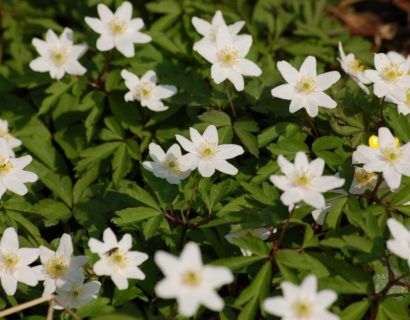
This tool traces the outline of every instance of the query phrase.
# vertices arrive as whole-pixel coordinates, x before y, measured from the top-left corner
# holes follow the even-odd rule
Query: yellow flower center
[[[362,66],[360,60],[356,59],[353,59],[348,65],[349,68],[351,73],[355,75],[359,74],[357,73],[362,73],[364,70],[364,66]]]
[[[212,142],[204,141],[201,145],[199,149],[199,151],[200,155],[204,158],[211,159],[215,158],[215,157],[219,152],[220,151],[217,144]]]
[[[355,177],[357,181],[360,185],[368,185],[372,183],[376,178],[377,177],[376,173],[372,172],[369,172],[362,168],[359,168],[355,173]]]
[[[60,48],[58,47],[51,51],[50,58],[51,61],[57,66],[61,66],[65,63],[67,62],[69,55],[68,49],[64,48]]]
[[[403,75],[403,74],[398,65],[393,63],[389,63],[391,64],[387,66],[382,70],[382,73],[381,73],[384,80],[388,82],[395,83],[400,80],[400,79]]]
[[[121,269],[127,267],[129,264],[129,258],[126,252],[118,248],[113,248],[115,249],[110,250],[106,253],[106,257],[109,259],[109,263],[116,269]]]
[[[9,173],[12,168],[14,167],[10,159],[6,158],[0,156],[0,174],[5,174]]]
[[[306,173],[299,173],[301,174],[297,174],[296,176],[293,180],[293,184],[296,186],[302,187],[306,187],[311,184],[311,180],[308,174]]]
[[[8,135],[9,134],[9,130],[7,129],[0,128],[0,137],[4,137]]]
[[[182,172],[182,169],[179,167],[178,158],[172,155],[168,155],[164,161],[163,162],[163,166],[169,170],[167,171],[171,174],[178,174]]]
[[[139,83],[136,90],[136,96],[137,96],[139,100],[145,99],[149,99],[151,96],[154,89],[154,85],[151,83],[147,81],[145,81]]]
[[[69,293],[72,297],[77,298],[85,294],[84,290],[85,291],[83,287],[76,284],[73,284],[72,288],[70,289]]]
[[[407,89],[406,94],[406,104],[409,105],[410,105],[410,89]]]
[[[2,269],[7,272],[12,272],[16,271],[17,267],[17,265],[19,262],[19,258],[17,254],[13,253],[5,253],[0,256],[1,269]]]
[[[384,159],[389,162],[394,163],[401,159],[403,151],[400,149],[395,145],[389,145],[391,146],[387,146],[382,150],[383,156]]]
[[[302,76],[300,80],[298,81],[297,88],[300,92],[307,94],[311,93],[315,91],[317,87],[317,84],[316,79],[310,76]]]
[[[122,20],[117,17],[116,17],[110,21],[108,25],[110,30],[113,35],[120,35],[124,33],[127,29],[128,25],[126,21]]]
[[[223,65],[227,67],[231,67],[237,64],[240,60],[238,49],[230,47],[224,47],[226,48],[220,50],[218,53],[218,59]]]
[[[52,258],[48,259],[46,264],[44,268],[46,272],[50,275],[51,278],[55,279],[59,278],[64,275],[65,272],[69,267],[65,262],[62,256],[55,256]]]
[[[311,316],[312,312],[312,310],[311,305],[303,301],[298,300],[293,304],[295,313],[298,317],[307,317]]]
[[[186,285],[190,286],[191,287],[195,287],[199,286],[202,282],[203,278],[202,274],[202,270],[186,270],[182,275],[182,282]]]
[[[380,148],[378,141],[378,136],[374,135],[372,135],[369,139],[369,146],[373,148]],[[397,147],[400,147],[400,142],[398,138],[396,136],[395,139]]]

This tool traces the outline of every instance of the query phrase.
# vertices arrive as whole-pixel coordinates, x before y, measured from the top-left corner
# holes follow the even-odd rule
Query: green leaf
[[[356,302],[350,305],[342,311],[341,315],[341,320],[359,320],[363,319],[364,316],[371,305],[371,301],[367,299],[362,301]]]
[[[210,124],[213,124],[218,127],[223,126],[230,126],[231,124],[231,120],[229,116],[229,115],[222,111],[212,110],[207,112],[206,112],[199,116],[198,117],[201,121],[206,122]]]
[[[136,207],[134,208],[128,208],[114,212],[119,217],[117,218],[113,218],[112,220],[116,225],[121,226],[127,226],[134,223],[140,222],[140,221],[148,219],[154,216],[161,215],[162,213],[161,211],[148,207]]]
[[[409,201],[410,201],[410,185],[408,185],[406,186],[398,192],[394,194],[393,198],[391,199],[390,203],[392,206],[396,206],[401,205]]]
[[[129,167],[128,165],[129,161],[128,162],[129,159],[127,151],[127,146],[125,143],[121,143],[115,152],[112,160],[113,174],[113,181],[115,185],[118,185],[121,179],[122,179],[127,175]]]
[[[239,138],[240,140],[248,150],[250,153],[256,157],[260,157],[259,156],[258,142],[256,136],[254,135],[250,132],[246,130],[241,127],[238,127],[235,122],[234,126],[234,130],[236,134]]]
[[[338,137],[334,136],[324,136],[315,140],[312,145],[312,150],[316,153],[317,151],[330,150],[335,149],[343,145],[344,141],[344,140]]]
[[[260,256],[239,256],[241,257],[224,258],[218,259],[211,262],[212,265],[216,265],[228,267],[230,269],[235,272],[236,271],[240,270],[245,267],[259,261],[266,259],[266,257]]]

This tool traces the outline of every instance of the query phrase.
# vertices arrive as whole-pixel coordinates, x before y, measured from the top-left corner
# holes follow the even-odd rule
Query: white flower
[[[396,255],[404,259],[406,259],[410,268],[410,231],[403,225],[393,218],[388,218],[387,223],[388,227],[393,237],[393,239],[387,241],[387,248]]]
[[[204,44],[209,44],[214,45],[216,42],[216,38],[217,32],[220,26],[226,26],[223,16],[220,10],[217,10],[215,13],[211,23],[197,17],[192,17],[192,22],[197,32],[203,36],[203,39],[195,43],[193,49],[197,52],[197,47]],[[239,21],[227,27],[232,37],[235,37],[243,27],[245,23],[244,21]]]
[[[326,108],[335,108],[337,104],[333,99],[323,92],[340,79],[340,73],[336,71],[327,72],[319,75],[316,74],[316,58],[312,56],[308,56],[303,63],[298,71],[286,61],[278,61],[277,66],[282,76],[288,83],[277,87],[273,88],[271,92],[272,96],[291,101],[289,109],[290,113],[293,113],[304,107],[309,115],[309,116],[314,117],[318,115],[318,106]]]
[[[155,176],[161,178],[165,178],[169,183],[174,184],[179,184],[181,180],[182,180],[189,176],[190,170],[181,170],[180,159],[182,155],[180,147],[178,144],[173,144],[165,154],[160,146],[154,143],[150,143],[149,148],[149,152],[151,157],[154,161],[151,162],[147,161],[143,162],[143,167],[148,170],[152,172]]]
[[[228,144],[218,145],[218,133],[216,127],[210,124],[204,132],[202,137],[196,129],[190,127],[190,135],[192,142],[180,135],[176,135],[177,140],[184,150],[185,150],[189,153],[181,157],[179,162],[184,169],[189,169],[193,170],[197,168],[202,177],[211,177],[216,170],[220,171],[227,174],[234,175],[238,173],[238,170],[232,165],[225,160],[230,159],[235,157],[244,153],[243,147],[233,144]]]
[[[35,272],[29,265],[37,259],[39,255],[39,250],[36,248],[19,248],[19,243],[18,236],[14,228],[8,227],[4,232],[0,242],[0,272],[1,284],[7,295],[11,296],[16,292],[17,286],[17,282],[20,282],[30,286],[35,286],[38,282]]]
[[[410,75],[407,74],[409,70],[409,66],[403,56],[395,52],[388,52],[387,54],[381,53],[375,54],[374,63],[376,70],[365,70],[364,75],[374,83],[374,94],[380,98],[388,95],[399,96],[402,89],[410,87]]]
[[[368,190],[372,191],[375,188],[378,178],[377,174],[373,172],[369,172],[364,169],[365,168],[355,167],[355,172],[351,186],[349,190],[349,193],[356,194],[361,194]]]
[[[85,17],[85,21],[96,33],[101,34],[97,41],[97,48],[101,51],[108,51],[115,47],[117,49],[126,57],[133,57],[135,53],[134,47],[134,43],[147,43],[151,41],[151,37],[138,31],[145,25],[141,18],[132,19],[132,5],[129,1],[124,1],[114,14],[106,5],[100,3],[97,7],[97,9],[100,19],[88,17]]]
[[[0,119],[0,138],[4,138],[7,144],[8,148],[8,152],[10,157],[15,157],[15,153],[14,153],[13,149],[19,147],[22,143],[22,141],[14,137],[9,133],[8,122],[9,121],[5,120]]]
[[[232,36],[227,26],[221,25],[218,29],[216,35],[216,40],[215,44],[199,43],[194,47],[196,51],[212,64],[211,71],[211,78],[218,84],[227,79],[233,83],[236,90],[241,92],[244,88],[244,82],[243,75],[248,76],[259,76],[262,72],[260,68],[253,62],[245,58],[249,51],[252,44],[252,38],[250,35]]]
[[[22,170],[32,161],[32,157],[28,155],[18,158],[9,158],[9,148],[7,143],[4,138],[0,138],[0,199],[7,189],[19,195],[25,195],[28,191],[28,190],[24,183],[37,181],[38,177],[35,173],[30,172]]]
[[[84,284],[84,275],[81,273],[80,277],[74,281],[68,281],[56,289],[57,297],[59,300],[69,308],[80,308],[84,304],[88,302],[97,298],[97,294],[100,289],[101,285],[100,281],[91,281]],[[58,304],[54,302],[52,306],[56,309],[63,309],[63,307]],[[70,277],[73,279],[74,277]]]
[[[136,251],[129,251],[132,246],[132,238],[130,234],[125,234],[120,241],[118,241],[113,231],[108,227],[103,234],[103,238],[104,242],[91,238],[88,243],[91,251],[98,254],[101,259],[94,264],[93,269],[97,275],[108,275],[119,289],[122,290],[129,288],[127,278],[144,280],[145,274],[137,267],[143,262],[148,259],[148,255],[144,253]]]
[[[353,153],[353,157],[356,162],[364,164],[363,168],[369,172],[383,172],[383,177],[390,189],[397,189],[401,184],[401,175],[410,176],[410,142],[400,147],[388,128],[383,127],[378,130],[378,144],[380,148],[371,147],[362,145],[358,147],[356,151]]]
[[[162,279],[155,287],[156,294],[161,298],[169,299],[176,298],[178,302],[178,309],[180,314],[187,317],[193,316],[198,308],[201,304],[214,311],[221,311],[224,306],[224,301],[215,291],[215,289],[232,282],[234,278],[231,272],[228,268],[220,266],[203,265],[202,259],[199,247],[196,243],[190,242],[183,249],[179,258],[166,252],[160,251],[156,252],[155,257],[155,262],[164,274],[166,278]]]
[[[241,238],[245,237],[249,235],[253,236],[262,240],[266,240],[271,234],[270,230],[266,228],[251,228],[247,229],[243,229],[237,232],[233,232],[229,234],[225,235],[226,240],[231,244],[235,244],[234,241],[235,238]],[[244,256],[249,256],[253,255],[251,251],[246,249],[240,248],[241,252]],[[274,233],[278,230],[274,229]]]
[[[364,67],[361,65],[360,60],[356,59],[355,55],[352,53],[350,53],[346,56],[341,43],[340,40],[338,46],[341,58],[338,58],[342,68],[359,86],[366,94],[369,94],[369,89],[364,85],[372,82],[364,76]]]
[[[156,85],[157,79],[156,75],[154,71],[148,71],[140,78],[136,75],[126,70],[122,70],[121,75],[125,81],[127,87],[130,91],[125,94],[125,101],[134,101],[136,100],[140,102],[141,106],[146,107],[153,111],[160,112],[168,109],[168,106],[165,106],[161,100],[171,97],[177,93],[177,87],[170,85]]]
[[[286,159],[280,154],[278,158],[278,163],[284,176],[274,175],[270,176],[270,179],[274,185],[285,192],[281,196],[281,201],[288,206],[296,203],[302,200],[307,204],[312,206],[317,209],[325,207],[325,199],[322,193],[343,186],[345,180],[338,178],[335,176],[322,176],[325,164],[324,159],[318,158],[309,163],[306,155],[302,152],[298,152],[295,157],[295,163],[293,164]]]
[[[86,44],[73,45],[73,32],[70,28],[65,28],[59,38],[50,28],[46,34],[46,42],[35,37],[32,42],[40,56],[30,62],[30,68],[35,71],[40,72],[49,72],[51,78],[59,80],[67,73],[71,75],[82,75],[87,71],[77,60],[86,52],[87,48]]]
[[[410,114],[410,87],[408,88],[400,89],[396,96],[394,96],[390,95],[386,96],[386,101],[391,102],[397,105],[398,111],[398,112],[404,114],[402,115],[406,115]]]
[[[40,255],[40,259],[42,264],[33,268],[36,271],[38,280],[43,281],[44,279],[44,289],[43,296],[51,295],[56,289],[56,287],[60,287],[68,281],[73,281],[72,276],[81,278],[83,271],[81,267],[88,261],[88,256],[80,256],[72,257],[73,252],[73,248],[71,236],[68,234],[63,234],[56,252],[53,251],[41,245],[39,249]]]
[[[337,298],[336,293],[332,290],[327,289],[317,292],[317,278],[313,275],[308,275],[303,281],[299,287],[287,281],[280,282],[284,296],[267,298],[264,302],[263,307],[269,313],[277,316],[284,320],[339,320],[338,316],[326,310]]]

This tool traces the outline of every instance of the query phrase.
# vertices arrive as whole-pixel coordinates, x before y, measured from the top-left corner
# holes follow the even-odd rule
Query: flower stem
[[[233,103],[232,99],[228,85],[228,84],[225,80],[224,84],[225,90],[227,97],[229,103],[231,108],[233,117],[236,118],[237,114],[236,113],[236,109],[234,104]]]
[[[321,136],[319,134],[319,132],[316,125],[313,120],[307,112],[306,112],[307,114],[307,118],[312,127],[313,130],[316,137],[317,137]]]
[[[296,204],[294,204],[292,209],[287,218],[285,222],[285,224],[280,234],[278,242],[276,243],[275,250],[273,251],[277,252],[279,249],[282,243],[286,232],[290,222],[290,220],[295,210],[296,206]]]
[[[197,178],[194,186],[192,192],[191,197],[189,202],[188,207],[186,214],[184,218],[185,222],[187,222],[189,217],[190,212],[192,207],[193,202],[195,198],[198,187],[201,179],[201,175],[197,175]]]
[[[380,107],[380,125],[382,125],[384,121],[383,109],[385,98],[384,96],[381,100]]]

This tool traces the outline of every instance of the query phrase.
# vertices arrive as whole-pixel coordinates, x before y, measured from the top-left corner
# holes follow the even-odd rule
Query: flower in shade
[[[168,109],[168,106],[165,106],[161,100],[171,97],[177,93],[177,87],[170,85],[156,85],[157,77],[154,71],[148,71],[140,78],[136,75],[126,70],[122,70],[121,75],[125,82],[127,87],[130,91],[125,94],[125,101],[134,101],[136,100],[140,102],[141,106],[146,107],[153,111],[160,112]]]
[[[40,254],[40,258],[42,265],[32,268],[36,271],[38,280],[44,281],[44,289],[43,296],[47,296],[53,293],[56,289],[58,287],[62,286],[65,282],[73,280],[71,276],[80,277],[83,273],[82,267],[88,260],[88,256],[79,256],[73,257],[73,248],[71,236],[68,234],[63,234],[58,247],[56,251],[53,251],[41,245],[39,249]]]
[[[22,141],[12,136],[9,131],[8,125],[8,121],[0,119],[0,138],[4,138],[7,144],[8,148],[8,152],[10,157],[15,157],[15,153],[14,153],[13,149],[19,147],[22,143]]]
[[[397,105],[398,112],[404,115],[406,115],[410,114],[410,87],[398,91],[395,96],[390,95],[386,97],[386,101],[391,102]]]
[[[35,286],[38,282],[35,271],[29,265],[37,259],[39,255],[39,250],[36,248],[19,248],[19,243],[18,236],[14,228],[8,227],[4,232],[0,242],[0,272],[1,284],[7,295],[14,295],[16,291],[18,282],[20,282],[30,286]]]
[[[106,228],[103,234],[103,242],[92,238],[88,242],[91,252],[97,253],[101,259],[94,264],[93,269],[96,274],[100,276],[103,275],[111,276],[112,280],[119,289],[123,290],[128,288],[128,278],[144,280],[146,275],[137,267],[143,262],[148,259],[148,255],[144,253],[136,251],[129,251],[132,246],[132,238],[130,234],[125,234],[119,242],[111,228]]]
[[[30,62],[30,68],[35,71],[40,72],[49,72],[51,78],[59,80],[63,77],[65,73],[79,76],[84,74],[86,70],[77,60],[87,51],[87,45],[83,44],[73,45],[73,33],[71,29],[65,28],[59,38],[50,28],[46,34],[46,42],[35,37],[32,41],[33,46],[35,47],[40,56]]]
[[[369,172],[382,172],[385,180],[390,189],[396,189],[401,185],[401,175],[410,176],[410,143],[400,146],[395,139],[388,128],[380,127],[378,133],[378,142],[377,144],[378,148],[369,146],[360,145],[353,154],[354,162],[364,164],[363,168]]]
[[[313,117],[317,116],[319,106],[326,108],[335,108],[337,104],[333,99],[323,92],[340,79],[340,72],[334,71],[328,72],[318,75],[316,71],[316,58],[312,56],[308,56],[304,61],[299,71],[298,71],[286,61],[278,61],[277,66],[282,76],[288,83],[273,88],[271,92],[272,96],[287,100],[291,100],[289,111],[293,113],[304,107],[309,115],[309,116]]]
[[[361,194],[365,192],[367,190],[373,190],[375,187],[378,179],[378,175],[374,172],[369,172],[364,169],[365,168],[355,167],[355,171],[353,179],[351,186],[349,190],[349,193],[356,194]]]
[[[97,41],[97,48],[101,51],[107,51],[116,48],[126,57],[133,57],[135,53],[134,47],[134,43],[147,43],[151,41],[151,37],[138,31],[145,25],[141,18],[132,19],[132,5],[129,1],[124,1],[114,14],[106,5],[99,3],[97,9],[99,15],[99,19],[89,17],[85,17],[85,21],[89,26],[93,30],[100,35]]]
[[[28,155],[18,158],[9,158],[9,146],[4,138],[0,138],[0,199],[7,189],[19,195],[25,195],[28,191],[28,190],[24,183],[37,181],[38,177],[35,173],[23,170],[32,160],[32,157]]]
[[[393,218],[390,218],[386,221],[391,234],[394,238],[387,241],[387,248],[396,255],[404,259],[408,262],[410,268],[410,230]]]
[[[309,163],[306,156],[303,152],[299,152],[296,154],[294,164],[290,162],[281,155],[278,158],[278,163],[283,174],[285,175],[273,175],[269,178],[275,186],[284,191],[280,198],[283,203],[288,206],[303,200],[306,204],[310,205],[317,209],[325,207],[325,199],[322,193],[343,186],[345,180],[334,176],[322,176],[325,164],[324,159],[318,158]]]
[[[202,177],[211,177],[216,170],[220,171],[227,174],[234,175],[238,173],[238,170],[225,160],[233,158],[244,153],[243,147],[233,144],[226,144],[218,145],[218,133],[216,128],[213,124],[207,127],[202,136],[199,133],[196,129],[190,127],[190,135],[192,142],[180,135],[176,135],[177,140],[184,150],[185,150],[189,153],[180,158],[180,164],[184,169],[189,169],[193,170],[197,168]]]
[[[221,25],[216,32],[216,40],[215,44],[209,43],[197,43],[194,49],[209,62],[212,64],[211,71],[211,78],[218,84],[227,79],[232,82],[237,91],[242,91],[244,88],[244,82],[243,75],[248,76],[259,76],[263,71],[253,62],[245,58],[249,51],[252,44],[252,38],[250,35],[232,36],[232,35],[227,26]]]
[[[372,82],[364,76],[364,68],[361,64],[360,60],[357,59],[353,53],[350,53],[346,56],[341,42],[339,40],[338,49],[339,47],[340,58],[338,58],[342,68],[359,86],[366,94],[369,94],[369,89],[364,85]]]
[[[226,240],[231,244],[235,244],[235,239],[239,239],[248,236],[252,236],[258,238],[262,240],[266,240],[270,235],[271,237],[271,230],[267,228],[249,228],[247,229],[243,229],[241,230],[236,232],[232,232],[226,235],[225,236]],[[251,256],[252,252],[248,249],[240,248],[241,252],[244,256]],[[273,231],[274,233],[278,230],[274,229]]]
[[[180,159],[182,155],[180,147],[178,144],[174,144],[170,147],[166,153],[162,149],[160,146],[154,143],[150,143],[149,147],[149,151],[151,158],[155,161],[147,161],[143,162],[143,167],[153,173],[157,177],[166,179],[169,183],[174,184],[179,184],[181,180],[182,180],[189,176],[191,170],[182,170],[181,168]]]
[[[224,306],[224,301],[215,291],[215,289],[232,282],[234,279],[232,273],[228,268],[220,266],[203,265],[201,254],[199,247],[196,243],[190,242],[183,249],[179,258],[164,251],[158,251],[155,255],[155,262],[164,274],[165,278],[160,281],[155,287],[156,294],[161,298],[169,299],[176,298],[178,303],[178,309],[180,314],[186,317],[193,316],[198,308],[201,304],[214,311],[221,311]]]
[[[388,52],[387,54],[383,53],[374,54],[374,63],[376,70],[365,70],[364,74],[370,81],[374,83],[374,94],[379,98],[390,95],[395,96],[400,95],[401,90],[410,87],[410,75],[408,75],[409,67],[410,67],[402,55],[395,52]]]
[[[340,199],[341,198],[337,198],[326,203],[326,204],[323,208],[315,209],[311,212],[313,218],[315,222],[319,225],[323,225],[324,222],[327,215],[333,207]],[[334,190],[331,192],[338,193],[344,195],[347,193],[342,189],[336,189],[338,190]]]
[[[281,282],[281,286],[284,296],[267,298],[263,304],[263,308],[269,313],[276,316],[281,317],[282,320],[339,320],[338,316],[326,310],[337,298],[336,293],[332,290],[327,289],[317,292],[317,278],[313,275],[308,275],[303,281],[300,286],[298,286],[286,281]]]
[[[69,308],[75,309],[79,308],[84,304],[88,302],[97,298],[97,294],[100,289],[101,285],[100,281],[90,281],[84,284],[84,276],[82,273],[78,276],[71,276],[71,279],[77,279],[73,281],[68,281],[56,289],[57,297],[63,304]],[[56,309],[63,309],[63,307],[54,301],[53,306]]]
[[[197,17],[192,17],[192,23],[197,32],[203,36],[203,39],[195,43],[193,49],[196,50],[196,47],[205,44],[209,44],[214,45],[216,42],[216,38],[217,32],[220,26],[226,26],[223,16],[220,10],[217,10],[215,13],[211,23]],[[244,25],[246,23],[243,21],[239,21],[231,25],[227,26],[228,30],[233,38],[237,35]]]

